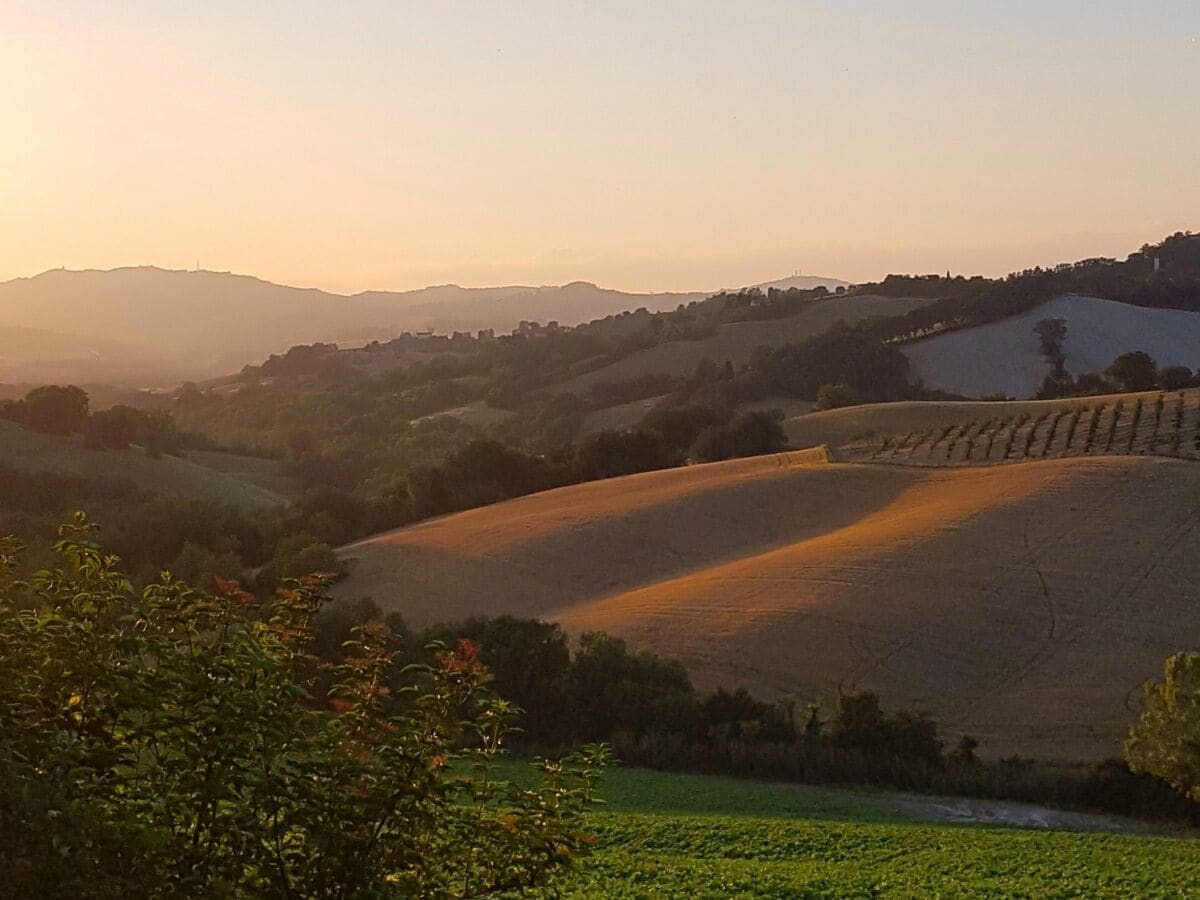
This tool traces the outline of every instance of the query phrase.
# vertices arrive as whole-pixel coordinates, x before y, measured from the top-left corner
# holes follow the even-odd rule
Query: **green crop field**
[[[775,785],[618,769],[604,776],[605,809],[591,817],[598,849],[565,886],[567,895],[579,897],[1115,897],[1200,897],[1200,846],[1194,840],[1115,833],[1089,833],[973,825],[932,824],[898,804],[899,794]]]

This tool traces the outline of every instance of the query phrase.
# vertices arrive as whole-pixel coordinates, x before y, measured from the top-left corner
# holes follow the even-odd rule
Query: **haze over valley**
[[[250,276],[204,271],[170,271],[149,266],[101,271],[52,270],[39,275],[0,283],[0,382],[20,383],[59,380],[141,387],[170,387],[179,382],[224,376],[298,344],[322,342],[355,345],[398,337],[402,332],[509,331],[526,319],[572,325],[642,307],[655,311],[702,299],[709,293],[629,294],[578,281],[560,286],[473,288],[444,285],[403,292],[367,291],[347,296],[274,284]],[[836,279],[803,276],[783,279],[773,284],[803,287],[846,285]]]
[[[1178,0],[1063,2],[492,2],[279,4],[8,0],[0,9],[0,642],[0,900],[296,900],[528,897],[1188,897],[1200,882],[1200,121],[1200,4]]]

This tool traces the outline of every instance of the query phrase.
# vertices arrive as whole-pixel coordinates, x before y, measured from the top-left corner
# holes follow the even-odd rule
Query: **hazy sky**
[[[416,287],[450,280],[470,285],[588,280],[626,289],[714,289],[803,271],[861,280],[896,271],[1005,271],[1028,264],[1121,253],[1177,229],[1200,230],[1200,3],[1195,0],[985,0],[694,2],[447,2],[213,2],[0,0],[0,280],[43,270],[140,264],[241,271],[284,282],[345,290]]]

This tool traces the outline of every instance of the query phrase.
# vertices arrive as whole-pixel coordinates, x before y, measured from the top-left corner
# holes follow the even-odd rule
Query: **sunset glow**
[[[1193,2],[1072,3],[758,3],[342,3],[172,5],[146,2],[37,3],[3,0],[0,20],[0,280],[45,270],[142,264],[249,272],[275,281],[347,291],[432,284],[558,283],[580,278],[628,290],[706,290],[805,272],[865,281],[892,271],[963,271],[997,274],[1028,264],[1119,253],[1187,225],[1200,205],[1200,122],[1193,113],[1200,90],[1200,7]]]

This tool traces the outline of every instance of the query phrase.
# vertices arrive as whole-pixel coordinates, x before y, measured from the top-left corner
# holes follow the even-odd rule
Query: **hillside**
[[[915,402],[866,405],[794,417],[784,422],[791,444],[800,447],[826,445],[835,448],[837,459],[929,466],[970,465],[1085,456],[1124,455],[1153,455],[1200,460],[1200,389],[1174,392],[1151,392],[1041,401],[993,402]]]
[[[784,693],[830,698],[841,684],[877,689],[887,707],[912,706],[928,710],[949,735],[973,733],[990,754],[1017,752],[1047,757],[1092,758],[1116,753],[1136,688],[1200,621],[1187,586],[1200,577],[1200,539],[1195,530],[1200,499],[1200,468],[1179,460],[1119,457],[1041,461],[1016,467],[940,468],[816,463],[813,455],[787,454],[652,473],[571,487],[435,520],[347,547],[353,573],[338,589],[339,596],[369,596],[418,625],[482,613],[548,617],[575,632],[600,629],[626,637],[636,646],[682,659],[702,686],[744,685],[768,697]]]
[[[169,358],[152,348],[132,342],[22,327],[0,325],[0,373],[10,383],[77,381],[86,383],[96,379],[112,378],[136,384],[149,383],[168,377],[177,367]]]
[[[1018,316],[905,344],[902,348],[910,363],[913,377],[921,379],[927,387],[971,397],[996,395],[1025,398],[1034,396],[1050,371],[1033,328],[1041,319],[1060,318],[1066,321],[1065,368],[1074,375],[1102,371],[1120,354],[1135,350],[1147,351],[1160,366],[1185,365],[1192,369],[1200,365],[1200,312],[1172,309],[1151,309],[1093,297],[1063,295]]]
[[[815,303],[801,312],[786,318],[729,323],[719,326],[715,335],[701,340],[674,341],[641,351],[602,368],[587,373],[555,386],[551,390],[558,393],[586,393],[596,383],[628,381],[645,375],[664,373],[676,376],[690,375],[702,360],[709,359],[721,365],[727,360],[737,367],[749,362],[756,348],[762,346],[774,348],[791,343],[798,343],[820,334],[839,322],[854,324],[873,316],[900,316],[929,302],[922,299],[884,297],[866,294],[833,296]]]
[[[583,437],[603,430],[626,430],[635,428],[643,418],[670,395],[661,395],[614,406],[598,409],[586,415],[577,437]],[[756,411],[780,410],[787,419],[793,419],[810,412],[814,404],[808,401],[787,397],[778,396],[737,404],[733,409],[734,414]]]
[[[717,291],[695,292],[634,293],[602,288],[589,282],[578,281],[558,286],[513,286],[502,288],[463,288],[453,284],[405,292],[366,292],[353,296],[356,301],[406,309],[406,318],[442,333],[483,328],[509,331],[523,320],[545,322],[554,320],[564,325],[581,323],[641,308],[656,312],[703,299]],[[805,290],[824,285],[831,290],[848,284],[837,279],[808,276],[796,276],[752,286],[761,288],[790,286]]]
[[[199,500],[231,505],[247,510],[285,506],[289,501],[285,493],[290,486],[273,461],[213,452],[194,453],[185,458],[165,455],[154,460],[137,448],[121,450],[94,450],[85,448],[78,437],[69,439],[36,433],[9,422],[0,421],[0,462],[21,471],[35,472],[48,471],[94,478],[122,478],[133,482],[139,487],[164,497],[181,500]]]
[[[79,380],[161,385],[226,375],[295,345],[322,342],[358,344],[394,338],[406,330],[511,330],[522,320],[555,320],[573,325],[635,308],[668,309],[705,297],[705,293],[636,294],[604,289],[585,282],[540,287],[518,286],[473,289],[447,285],[406,292],[369,291],[350,296],[285,286],[246,276],[206,271],[170,271],[149,266],[98,271],[51,270],[34,277],[0,283],[0,381]],[[35,355],[21,350],[30,338],[14,329],[37,332],[38,346]],[[843,283],[833,279],[811,279],[832,287]]]

